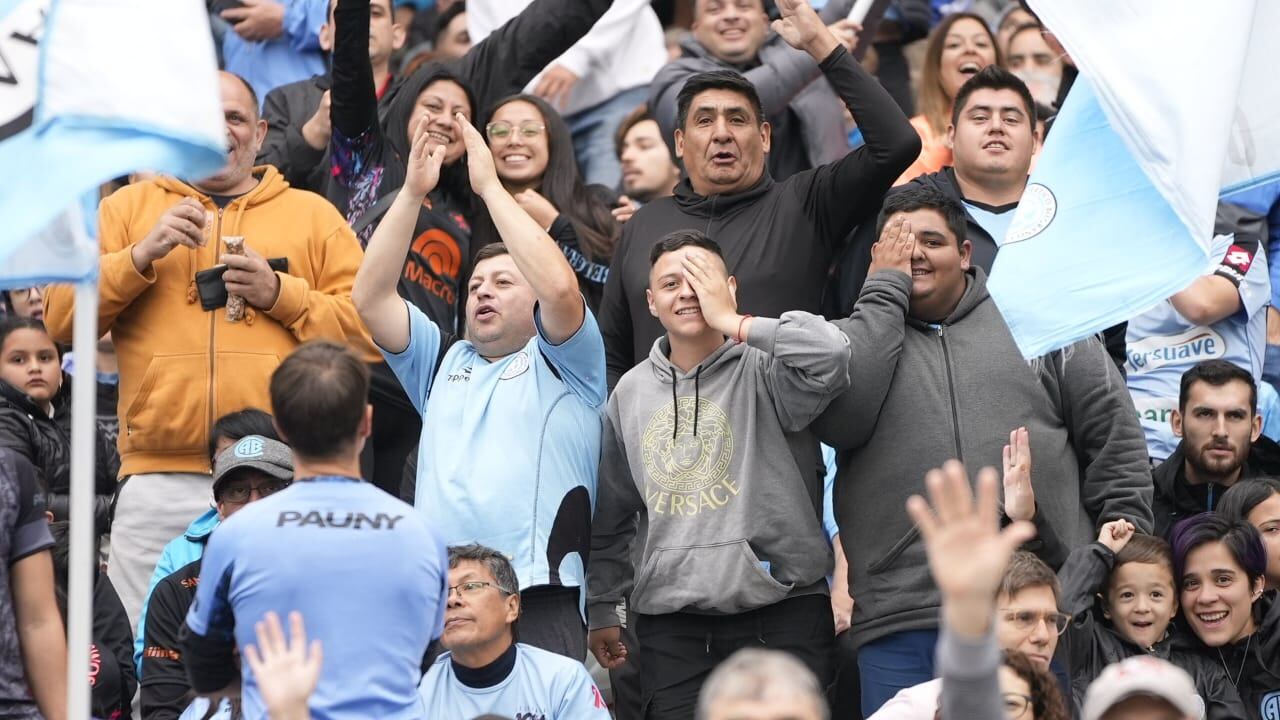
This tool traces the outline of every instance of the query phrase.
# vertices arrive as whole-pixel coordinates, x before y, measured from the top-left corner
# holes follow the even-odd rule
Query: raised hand
[[[742,319],[738,314],[736,308],[736,300],[730,288],[727,272],[721,264],[710,259],[710,255],[704,252],[689,251],[682,260],[682,265],[685,275],[697,297],[702,315],[708,325],[726,336],[734,336]]]
[[[1034,492],[1031,480],[1031,455],[1028,432],[1025,427],[1011,431],[1009,442],[1003,449],[1004,514],[1012,521],[1031,521],[1034,517],[1036,509]]]
[[[867,278],[882,270],[896,270],[911,276],[911,259],[915,249],[916,239],[909,222],[902,216],[897,216],[888,222],[883,230],[879,239],[871,248],[872,259],[867,274]]]
[[[502,189],[491,151],[482,135],[462,113],[456,113],[454,119],[455,128],[462,134],[466,148],[470,183],[473,191],[483,198],[486,193]]]
[[[931,470],[925,478],[931,504],[919,495],[913,495],[907,502],[907,510],[922,536],[934,580],[942,595],[944,619],[951,630],[961,636],[973,638],[982,636],[989,630],[993,615],[996,595],[1005,569],[1014,551],[1035,535],[1034,526],[1026,522],[1015,522],[1001,530],[998,515],[997,481],[994,468],[986,467],[979,474],[976,504],[964,466],[958,460],[949,460],[941,470]]]
[[[534,90],[534,94],[549,102],[559,110],[563,111],[567,105],[572,90],[579,79],[578,75],[562,65],[558,64],[553,64],[546,69]]]
[[[781,17],[772,23],[772,29],[792,47],[806,52],[817,61],[823,61],[841,44],[806,0],[775,0]]]
[[[431,151],[427,151],[430,119],[424,116],[419,121],[415,128],[412,144],[407,162],[406,179],[404,185],[404,191],[419,199],[423,198],[435,188],[438,182],[444,157],[444,146],[438,145]]]
[[[258,643],[244,647],[244,659],[250,666],[264,702],[272,719],[309,719],[308,700],[317,685],[323,660],[322,648],[319,639],[308,643],[302,615],[296,611],[289,614],[290,636],[286,642],[278,614],[270,611],[255,627]]]
[[[1127,520],[1121,519],[1105,523],[1100,530],[1097,541],[1111,550],[1113,554],[1118,553],[1125,547],[1136,532],[1135,526]]]

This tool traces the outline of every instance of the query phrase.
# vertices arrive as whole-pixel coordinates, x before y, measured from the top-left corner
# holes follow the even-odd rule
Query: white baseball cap
[[[1203,702],[1197,693],[1192,678],[1183,670],[1162,659],[1150,656],[1136,656],[1108,666],[1088,688],[1083,711],[1083,720],[1098,720],[1117,704],[1132,697],[1145,696],[1161,699],[1168,702],[1184,716],[1198,719],[1203,716]]]

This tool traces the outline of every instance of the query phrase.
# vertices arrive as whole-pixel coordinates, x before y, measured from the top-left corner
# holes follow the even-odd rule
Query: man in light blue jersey
[[[295,454],[293,485],[239,510],[213,531],[204,554],[197,592],[187,617],[180,648],[194,691],[204,695],[220,695],[236,685],[234,650],[255,642],[254,624],[270,611],[282,617],[296,610],[306,617],[309,630],[325,647],[322,677],[311,701],[311,717],[321,720],[381,718],[395,720],[425,718],[416,690],[422,660],[431,641],[440,635],[446,582],[445,547],[411,507],[359,478],[359,454],[371,431],[371,411],[366,404],[370,372],[364,362],[348,349],[329,342],[307,343],[284,360],[271,377],[270,393],[276,426]],[[240,668],[244,717],[252,719],[266,718],[267,710],[250,666]]]
[[[521,597],[517,576],[506,556],[495,550],[475,544],[449,548],[449,583],[444,630],[440,645],[448,651],[436,659],[418,687],[429,718],[436,720],[467,720],[486,714],[543,720],[607,720],[610,716],[602,696],[582,663],[517,641],[521,615]]]
[[[1266,339],[1266,309],[1271,294],[1265,251],[1265,224],[1260,217],[1230,204],[1220,203],[1210,254],[1211,263],[1203,275],[1185,289],[1128,321],[1126,374],[1127,384],[1145,434],[1149,455],[1156,464],[1169,458],[1180,443],[1171,423],[1179,401],[1182,374],[1204,360],[1224,359],[1246,370],[1256,381],[1261,380]]]
[[[451,545],[476,542],[509,556],[520,579],[527,644],[583,660],[587,649],[580,590],[583,586],[601,438],[601,408],[606,396],[603,342],[594,317],[588,313],[573,271],[556,244],[501,186],[485,139],[460,115],[454,126],[466,142],[471,186],[486,207],[504,243],[486,246],[477,253],[468,285],[465,339],[456,340],[396,293],[396,287],[420,206],[439,178],[442,152],[427,153],[427,126],[416,127],[404,185],[371,238],[352,292],[357,309],[423,420],[415,495],[418,512]]]

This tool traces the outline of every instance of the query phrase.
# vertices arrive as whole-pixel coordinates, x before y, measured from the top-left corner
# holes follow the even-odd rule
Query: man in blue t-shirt
[[[479,250],[468,284],[465,340],[454,341],[423,313],[397,295],[396,286],[420,206],[438,179],[442,153],[427,153],[427,126],[417,127],[403,187],[371,238],[352,293],[359,314],[425,422],[420,444],[415,498],[417,510],[449,545],[481,543],[509,556],[521,581],[527,644],[582,660],[587,650],[580,590],[584,585],[601,438],[601,409],[606,395],[604,346],[596,321],[587,310],[573,270],[553,240],[519,206],[497,178],[492,155],[479,133],[460,115],[453,127],[465,139],[471,184],[504,241]]]
[[[270,610],[283,617],[296,610],[306,617],[309,632],[323,643],[325,655],[321,680],[311,700],[312,717],[322,720],[342,718],[424,718],[416,690],[421,663],[429,643],[441,633],[446,575],[444,546],[411,507],[359,479],[359,453],[371,430],[371,413],[366,403],[370,373],[362,360],[346,348],[326,341],[305,344],[287,358],[272,375],[270,393],[276,426],[294,452],[295,479],[291,486],[240,510],[213,532],[205,552],[196,596],[187,617],[181,651],[195,691],[202,694],[219,694],[235,683],[233,651],[255,641],[254,624]],[[265,718],[266,710],[252,671],[245,664],[241,669],[243,710],[246,718]]]
[[[431,720],[466,720],[487,714],[544,720],[607,720],[610,716],[601,694],[581,662],[516,641],[518,620],[521,616],[521,597],[517,576],[506,556],[495,550],[475,544],[449,548],[449,574],[444,632],[440,644],[448,651],[436,659],[419,685],[419,692]]]

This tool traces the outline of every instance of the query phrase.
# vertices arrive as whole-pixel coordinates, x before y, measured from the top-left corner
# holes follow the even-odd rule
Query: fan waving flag
[[[97,186],[108,180],[142,168],[196,178],[210,175],[225,163],[225,134],[219,97],[216,61],[204,3],[199,0],[0,0],[0,168],[6,169],[0,189],[0,287],[26,287],[53,281],[77,281],[96,275],[99,252],[92,231]]]
[[[1037,357],[1134,316],[1186,287],[1206,270],[1219,194],[1266,184],[1280,176],[1280,87],[1264,75],[1273,66],[1267,33],[1280,25],[1280,4],[1269,0],[1235,0],[1208,8],[1202,3],[1182,0],[1161,4],[1158,13],[1144,0],[1031,0],[1032,7],[1065,47],[1081,72],[1046,142],[993,267],[989,288],[1025,358]],[[1214,38],[1213,53],[1187,52],[1185,38]]]

